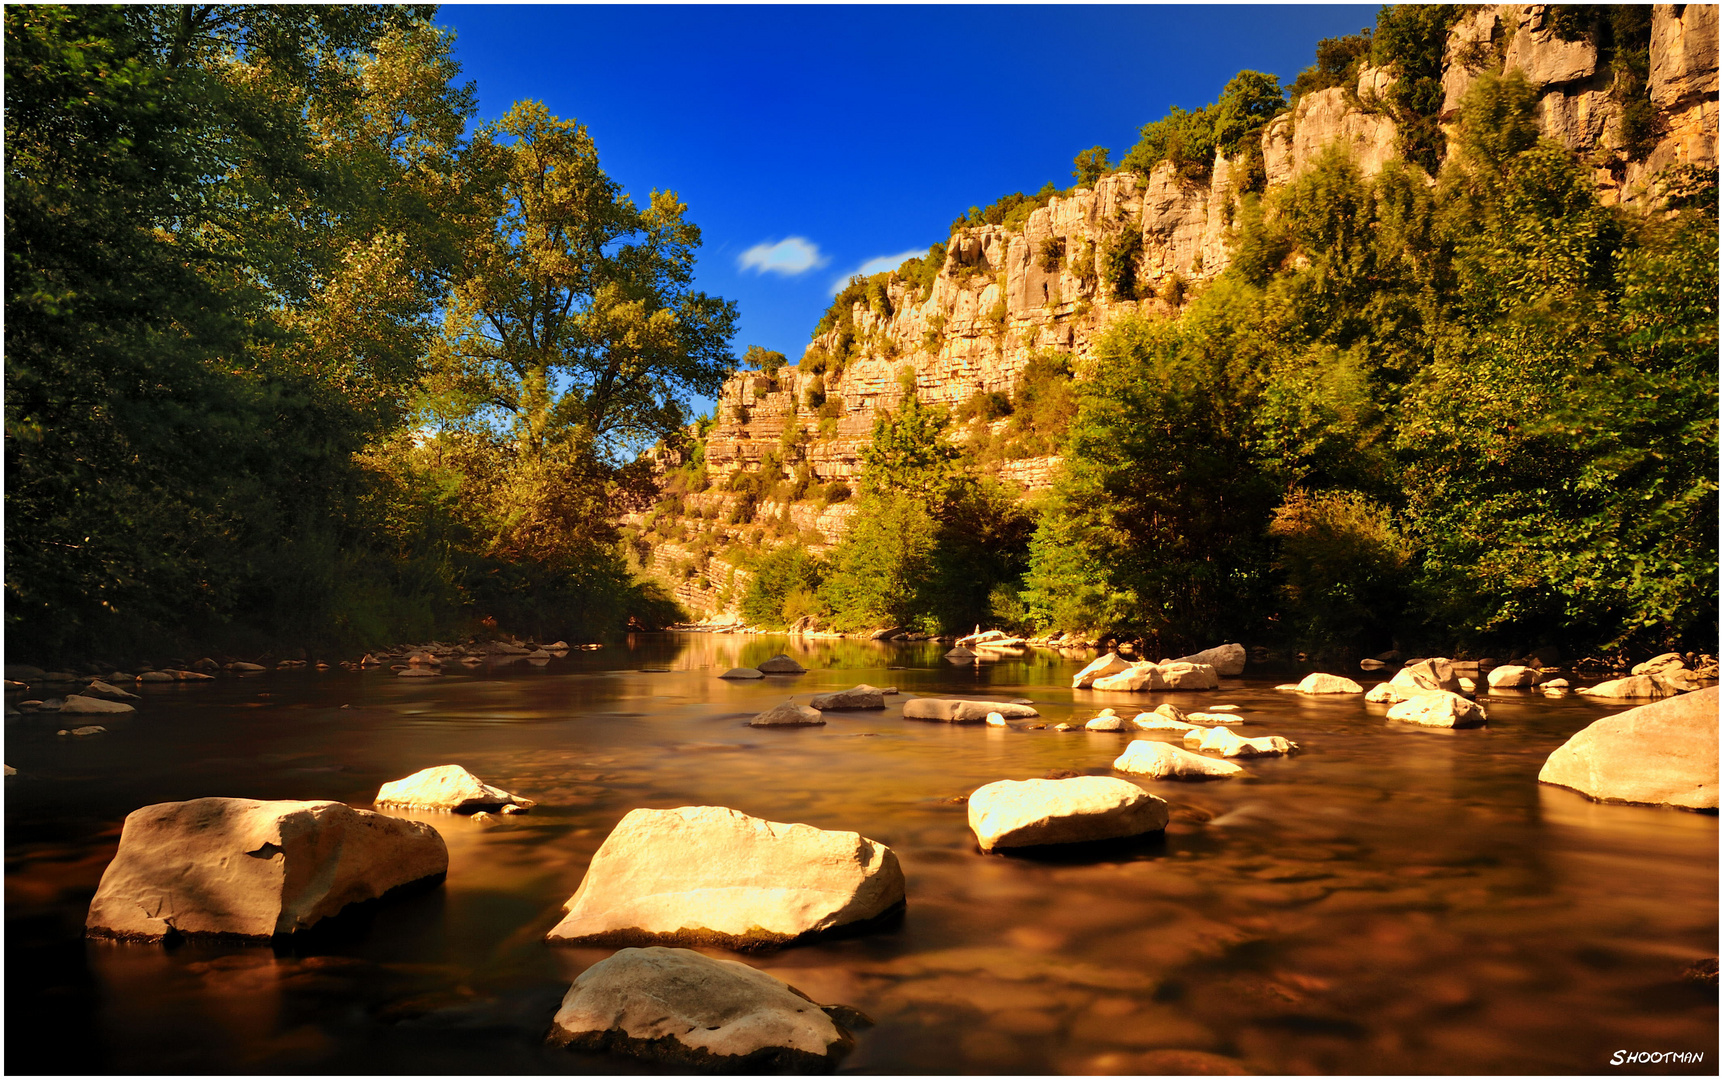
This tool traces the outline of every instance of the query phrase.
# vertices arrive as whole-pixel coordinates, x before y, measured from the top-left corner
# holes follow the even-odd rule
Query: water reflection
[[[629,647],[406,680],[385,672],[285,672],[188,688],[146,686],[144,709],[99,741],[56,740],[52,719],[9,721],[7,806],[8,1066],[9,1071],[649,1072],[623,1059],[545,1051],[539,1039],[569,979],[610,951],[547,947],[542,941],[608,830],[633,807],[716,803],[768,818],[858,831],[894,846],[907,874],[909,903],[901,923],[880,932],[747,958],[822,1001],[848,1004],[874,1017],[845,1069],[903,1072],[1060,1072],[1199,1065],[1273,1072],[1598,1072],[1620,1047],[1716,1048],[1716,1000],[1679,978],[1686,962],[1716,953],[1717,818],[1603,805],[1534,782],[1544,756],[1607,709],[1579,699],[1492,700],[1487,729],[1438,732],[1385,721],[1383,707],[1275,693],[1266,682],[1226,680],[1218,694],[1105,694],[1068,688],[1085,659],[1042,652],[953,667],[937,645],[642,634]],[[368,802],[382,782],[446,761],[541,801],[533,813],[488,829],[465,817],[423,814],[449,841],[452,868],[444,888],[393,905],[346,932],[284,951],[208,944],[172,949],[82,942],[81,918],[126,813],[144,803],[216,794]],[[1107,705],[1128,716],[1161,702],[1239,705],[1245,735],[1284,734],[1304,748],[1291,758],[1248,760],[1245,779],[1201,785],[1143,781],[1173,809],[1164,841],[1063,859],[982,855],[968,829],[964,796],[985,782],[1059,774],[1105,774],[1130,735],[905,722],[897,711],[832,713],[823,728],[765,732],[745,725],[763,707],[861,682],[919,693],[1033,699],[1045,723],[1080,722]],[[734,684],[715,675],[785,651],[809,673]]]

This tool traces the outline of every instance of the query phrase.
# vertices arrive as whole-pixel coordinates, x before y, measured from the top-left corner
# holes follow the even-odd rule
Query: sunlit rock
[[[724,807],[692,806],[666,810],[638,809],[627,814],[600,847],[579,887],[565,906],[566,916],[547,935],[550,941],[619,944],[649,942],[714,944],[739,948],[783,944],[806,935],[876,918],[904,901],[904,880],[895,855],[885,846],[854,833],[766,821]]]
[[[1135,717],[1132,722],[1136,728],[1143,730],[1182,733],[1190,730],[1197,725],[1183,721],[1174,719],[1157,711],[1158,712],[1144,712]]]
[[[1168,804],[1135,785],[1117,778],[1084,776],[1064,779],[1005,780],[985,785],[971,794],[968,801],[969,824],[983,850],[1083,842],[1120,838],[1164,830],[1168,820]]]
[[[999,727],[1003,727],[1008,726],[1006,721],[1000,713],[994,711],[987,714],[985,721],[988,726]]]
[[[984,722],[989,713],[997,713],[1006,719],[1029,719],[1040,715],[1034,707],[1010,702],[981,701],[941,698],[912,698],[904,703],[904,714],[905,719],[967,723]]]
[[[1168,689],[1167,683],[1159,667],[1152,663],[1136,663],[1117,673],[1093,679],[1091,688],[1102,691],[1138,691]]]
[[[801,674],[807,670],[795,660],[783,654],[779,654],[757,665],[758,670],[764,674]]]
[[[1120,673],[1129,669],[1134,665],[1111,652],[1096,659],[1084,668],[1073,677],[1072,685],[1073,689],[1090,688],[1097,679]]]
[[[1652,675],[1635,675],[1605,682],[1576,691],[1581,695],[1627,699],[1659,699],[1673,696],[1683,692],[1662,674]]]
[[[1264,736],[1247,740],[1227,728],[1213,728],[1205,730],[1195,729],[1186,735],[1185,746],[1204,752],[1219,753],[1228,758],[1239,757],[1274,756],[1290,754],[1297,745],[1280,736]],[[1193,736],[1198,736],[1200,732],[1196,745],[1192,746]]]
[[[1492,669],[1487,676],[1487,685],[1493,689],[1505,689],[1528,688],[1535,686],[1541,674],[1540,670],[1521,665],[1502,665]]]
[[[1143,740],[1133,740],[1122,755],[1113,762],[1113,767],[1120,771],[1162,779],[1198,779],[1221,778],[1239,775],[1243,772],[1242,767],[1227,761],[1214,759],[1165,743]]]
[[[553,1019],[549,1042],[587,1051],[614,1051],[707,1071],[762,1073],[825,1071],[854,1044],[852,1039],[821,1007],[784,982],[737,961],[710,957],[686,948],[625,948],[588,968],[575,979]]]
[[[1349,678],[1323,673],[1310,673],[1296,687],[1298,693],[1310,695],[1337,694],[1357,694],[1365,692],[1361,686]]]
[[[1435,691],[1421,694],[1393,706],[1387,713],[1387,719],[1435,727],[1461,728],[1481,726],[1486,722],[1487,715],[1483,706],[1457,694],[1444,691]]]
[[[456,812],[467,812],[480,809],[498,809],[509,802],[526,808],[535,805],[534,801],[487,784],[459,765],[451,764],[424,769],[404,778],[383,784],[375,800],[375,805]]]
[[[1719,691],[1714,686],[1672,699],[1639,706],[1596,721],[1576,734],[1550,755],[1539,774],[1539,781],[1565,787],[1602,801],[1659,804],[1698,810],[1716,810],[1719,805],[1719,766],[1718,743]]]
[[[1189,691],[1218,689],[1218,677],[1215,668],[1211,665],[1199,663],[1171,662],[1158,667],[1167,689]]]
[[[1452,663],[1446,658],[1434,658],[1417,661],[1404,667],[1393,676],[1389,684],[1398,689],[1405,698],[1430,690],[1444,690],[1456,694],[1460,688]]]
[[[1084,725],[1087,730],[1104,732],[1125,730],[1125,722],[1109,710],[1109,711],[1090,720]]]
[[[817,709],[787,701],[759,714],[750,722],[750,726],[759,727],[782,726],[813,726],[822,725],[826,722]]]
[[[266,801],[228,798],[205,798],[143,807],[126,817],[116,856],[103,875],[85,924],[89,935],[154,940],[170,935],[222,934],[262,939],[305,929],[353,904],[379,898],[396,888],[440,879],[448,869],[447,849],[440,835],[429,825],[351,808],[338,802]]]

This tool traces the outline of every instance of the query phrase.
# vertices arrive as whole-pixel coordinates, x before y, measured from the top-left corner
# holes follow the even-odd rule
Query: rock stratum
[[[846,322],[813,338],[798,367],[735,374],[720,391],[717,419],[703,442],[709,487],[683,496],[675,514],[718,537],[717,546],[657,538],[642,560],[690,612],[732,616],[750,576],[726,551],[731,542],[759,532],[763,520],[791,526],[817,551],[841,540],[854,505],[820,494],[835,483],[855,488],[877,412],[897,409],[911,392],[924,404],[958,406],[979,394],[1009,394],[1020,385],[1033,357],[1048,349],[1085,359],[1107,326],[1124,316],[1175,313],[1180,290],[1170,284],[1199,285],[1218,276],[1228,264],[1247,157],[1217,155],[1208,180],[1190,180],[1163,162],[1145,178],[1121,171],[1052,199],[1017,226],[959,227],[946,241],[943,262],[927,287],[894,275],[877,298],[854,304]],[[1646,204],[1656,197],[1660,175],[1673,166],[1716,167],[1718,154],[1718,8],[1704,5],[1654,5],[1648,94],[1656,111],[1652,148],[1633,154],[1624,146],[1624,105],[1612,95],[1613,69],[1591,40],[1563,41],[1544,5],[1487,5],[1469,13],[1450,29],[1444,51],[1440,124],[1452,135],[1466,89],[1486,70],[1518,70],[1539,87],[1538,118],[1542,133],[1570,148],[1590,164],[1599,195],[1605,203]],[[1399,157],[1397,124],[1379,104],[1395,76],[1390,69],[1365,69],[1356,84],[1309,93],[1265,126],[1260,147],[1269,191],[1292,182],[1337,144],[1369,176]],[[725,480],[770,458],[807,473],[810,491],[801,500],[764,500],[739,516],[740,495],[726,490]],[[983,467],[1028,493],[1051,486],[1059,461],[1046,453],[1013,452],[1009,444]],[[1141,240],[1137,300],[1116,297],[1104,281],[1103,253],[1130,231]],[[659,451],[661,466],[680,464],[677,451]],[[990,434],[999,436],[1009,421],[993,420]],[[821,364],[835,359],[840,371],[815,371]]]

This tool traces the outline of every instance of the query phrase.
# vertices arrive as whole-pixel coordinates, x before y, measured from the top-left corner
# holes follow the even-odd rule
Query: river
[[[198,684],[145,684],[135,717],[92,717],[110,730],[94,739],[59,737],[60,717],[28,714],[7,719],[5,800],[7,1073],[622,1073],[655,1071],[643,1062],[546,1048],[548,1022],[573,976],[612,951],[543,943],[605,834],[630,808],[718,804],[771,820],[856,831],[889,845],[902,861],[909,898],[901,919],[867,934],[741,957],[825,1003],[844,1003],[872,1017],[840,1071],[904,1073],[1170,1072],[1232,1064],[1263,1073],[1717,1073],[1718,991],[1682,979],[1687,964],[1718,953],[1718,817],[1602,804],[1535,782],[1543,759],[1577,729],[1622,706],[1528,693],[1487,697],[1488,727],[1450,732],[1386,722],[1384,706],[1276,692],[1269,680],[1226,679],[1218,692],[1126,694],[1069,689],[1083,661],[1048,653],[961,668],[941,660],[942,646],[702,635],[643,635],[601,651],[406,680],[388,671],[284,671]],[[127,813],[145,804],[205,796],[336,800],[367,807],[383,782],[448,762],[540,804],[490,829],[461,816],[404,814],[434,823],[451,851],[447,882],[286,947],[86,941],[82,919]],[[1246,735],[1283,734],[1303,747],[1294,757],[1243,762],[1249,777],[1203,784],[1139,781],[1173,807],[1165,839],[1084,857],[982,855],[961,799],[983,783],[1063,772],[1106,774],[1131,735],[906,722],[900,711],[829,713],[825,727],[762,731],[745,722],[771,704],[861,682],[921,693],[1033,699],[1048,726],[1114,705],[1126,717],[1160,702],[1239,705]],[[715,675],[784,651],[812,669],[803,676],[728,683]],[[1704,1052],[1702,1063],[1611,1066],[1615,1052]]]

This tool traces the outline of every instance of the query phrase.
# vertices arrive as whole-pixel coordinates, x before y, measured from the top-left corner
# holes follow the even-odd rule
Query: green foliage
[[[1338,491],[1310,493],[1295,487],[1275,511],[1267,533],[1278,541],[1277,569],[1282,573],[1281,591],[1286,605],[1285,615],[1302,641],[1318,647],[1389,639],[1393,629],[1392,616],[1407,609],[1412,547],[1398,532],[1389,509],[1356,492]]]
[[[1447,33],[1466,9],[1461,5],[1402,5],[1384,5],[1379,11],[1371,45],[1371,64],[1376,67],[1393,66],[1398,75],[1388,94],[1390,110],[1397,123],[1401,156],[1433,175],[1445,154],[1445,140],[1437,121],[1446,95],[1441,82]]]
[[[1021,230],[1033,212],[1046,205],[1055,197],[1066,194],[1048,181],[1035,195],[1025,195],[1020,192],[1004,195],[985,208],[971,207],[966,215],[955,220],[952,225],[952,232],[987,225],[1000,225],[1013,230]]]
[[[749,345],[742,358],[742,363],[745,369],[758,370],[770,379],[775,379],[777,374],[788,362],[786,357],[780,352],[765,349],[757,345]]]
[[[1102,259],[1102,276],[1115,299],[1129,301],[1137,299],[1139,266],[1143,248],[1142,234],[1139,228],[1128,226],[1116,234],[1104,247]]]
[[[1372,30],[1364,27],[1358,34],[1321,39],[1316,46],[1316,63],[1299,74],[1289,90],[1289,97],[1293,103],[1308,94],[1335,87],[1355,88],[1362,69],[1368,65],[1372,51]]]
[[[1170,162],[1179,176],[1192,180],[1206,179],[1212,170],[1216,151],[1231,156],[1260,138],[1261,128],[1287,105],[1276,76],[1248,70],[1239,72],[1224,88],[1219,100],[1193,112],[1174,106],[1165,118],[1143,125],[1138,143],[1126,154],[1122,166],[1146,177],[1160,162]]]
[[[1038,265],[1044,273],[1055,273],[1059,271],[1064,259],[1066,244],[1066,237],[1049,236],[1043,240],[1038,255]]]
[[[818,591],[827,571],[822,561],[798,544],[774,549],[755,559],[750,567],[753,576],[739,605],[740,614],[750,624],[776,629],[783,628],[804,615],[819,613],[817,607],[811,609],[807,599]]]
[[[1094,187],[1100,178],[1113,170],[1109,148],[1097,145],[1077,154],[1073,162],[1073,177],[1078,187]]]
[[[944,264],[946,255],[946,244],[942,242],[932,245],[927,255],[906,259],[896,270],[896,276],[907,286],[914,289],[916,295],[924,299],[931,294],[932,287]]]

